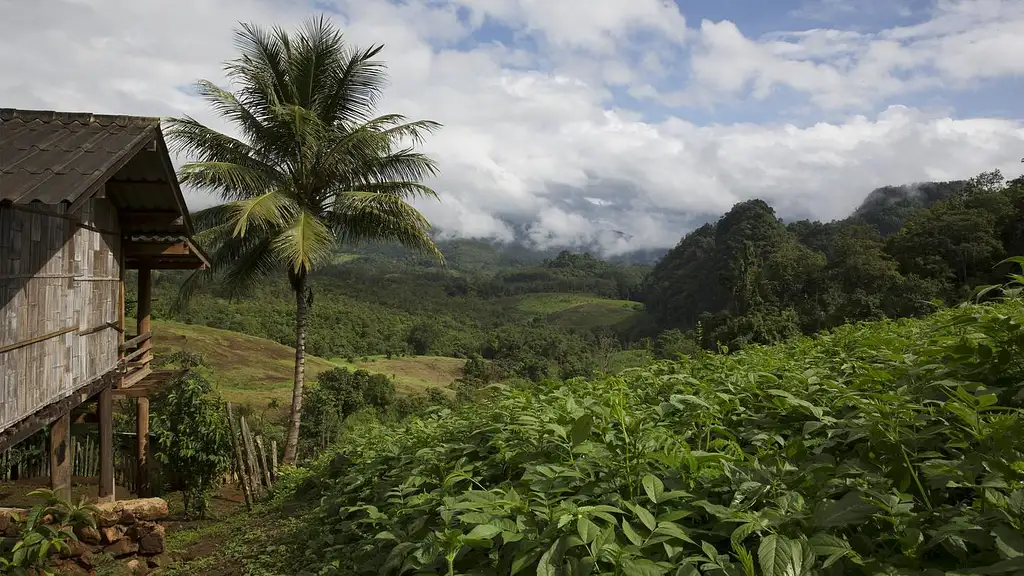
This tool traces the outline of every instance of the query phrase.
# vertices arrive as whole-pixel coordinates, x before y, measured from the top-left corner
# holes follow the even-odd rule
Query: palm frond
[[[371,192],[348,192],[338,198],[326,220],[331,226],[336,237],[343,243],[384,242],[397,242],[405,246],[419,251],[444,262],[444,257],[433,241],[430,235],[431,226],[425,217],[416,209],[399,198],[394,196]]]
[[[370,159],[366,159],[362,166],[361,175],[364,182],[415,181],[421,181],[438,174],[439,170],[435,160],[422,153],[414,152],[412,148],[408,148]]]
[[[290,80],[295,89],[295,98],[292,103],[319,114],[322,110],[322,105],[330,101],[339,88],[335,81],[342,71],[343,59],[346,48],[341,31],[334,27],[325,16],[321,15],[317,18],[311,18],[301,25],[296,40],[296,46],[288,61]],[[334,118],[327,116],[321,116],[325,123],[333,123]]]
[[[231,209],[230,204],[221,204],[202,209],[191,213],[190,216],[197,230],[201,232],[223,225],[229,224],[231,220]]]
[[[258,155],[257,151],[245,143],[207,127],[189,117],[168,119],[168,139],[176,150],[193,159],[179,170],[179,180],[183,183],[211,189],[227,200],[242,199],[265,192],[281,180],[274,167]]]
[[[274,237],[267,235],[262,235],[253,243],[237,258],[232,261],[230,265],[223,273],[222,283],[227,287],[231,298],[235,298],[250,292],[264,280],[280,270],[280,261],[274,250]]]
[[[298,210],[293,200],[279,190],[274,190],[257,197],[237,202],[231,203],[232,217],[234,224],[232,235],[241,237],[245,235],[251,225],[261,231],[271,231],[283,228]]]
[[[333,97],[325,101],[321,109],[324,116],[345,127],[350,127],[364,122],[371,117],[387,83],[386,67],[384,63],[373,59],[383,50],[383,45],[374,45],[364,49],[348,48],[343,56],[339,73],[334,79],[335,89]]]
[[[297,273],[308,272],[329,260],[336,239],[331,230],[320,218],[303,209],[293,219],[289,226],[281,231],[279,235],[274,239],[273,246],[276,252],[283,262],[287,263],[290,269]]]
[[[276,27],[269,31],[251,23],[244,23],[235,33],[235,44],[242,57],[226,64],[225,69],[229,78],[242,87],[241,94],[256,113],[266,114],[270,108],[284,102],[295,101],[295,95],[288,76],[287,55],[290,51],[290,40],[288,32],[280,27]]]
[[[229,201],[246,200],[263,194],[274,187],[274,180],[267,177],[265,173],[236,164],[227,162],[194,162],[183,165],[179,170],[178,177],[181,183],[195,186],[215,191],[221,198]]]
[[[234,94],[221,88],[207,80],[200,80],[196,85],[196,90],[199,96],[203,98],[220,117],[228,121],[242,132],[249,146],[258,154],[263,157],[273,157],[280,140],[274,137],[270,129],[264,122],[265,112],[260,110],[252,110],[249,106],[251,102],[243,102]]]

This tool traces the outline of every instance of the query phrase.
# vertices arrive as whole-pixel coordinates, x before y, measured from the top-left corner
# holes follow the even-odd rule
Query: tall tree
[[[383,46],[358,49],[347,45],[341,32],[322,16],[308,21],[293,33],[278,27],[269,30],[244,23],[234,34],[240,56],[224,65],[233,92],[201,79],[195,89],[238,132],[238,138],[218,131],[188,116],[170,120],[169,138],[191,161],[180,168],[181,182],[215,192],[225,203],[196,214],[200,242],[211,250],[212,268],[192,275],[182,288],[182,303],[204,282],[221,281],[236,294],[253,287],[261,278],[286,271],[295,295],[295,371],[289,430],[283,459],[287,464],[295,462],[301,417],[307,313],[313,298],[308,275],[326,262],[337,243],[376,241],[397,242],[442,258],[429,234],[430,224],[408,201],[418,197],[438,197],[423,181],[438,170],[433,160],[414,149],[439,123],[409,120],[397,114],[374,116],[386,80],[384,64],[375,58]]]

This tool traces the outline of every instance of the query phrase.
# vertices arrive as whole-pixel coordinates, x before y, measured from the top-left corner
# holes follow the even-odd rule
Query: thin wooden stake
[[[242,489],[247,507],[251,509],[253,502],[253,498],[249,481],[245,473],[245,468],[232,408],[232,404],[228,401],[226,408],[231,435],[231,441],[233,450],[235,454],[235,467]]]
[[[273,485],[272,477],[270,472],[269,465],[262,437],[258,435],[255,439],[257,449],[259,456],[259,462],[261,466],[266,484],[268,490],[272,489]]]
[[[278,458],[277,453],[278,453],[276,440],[272,440],[271,443],[271,473],[272,479],[276,482],[277,478],[278,462]]]
[[[240,424],[242,435],[243,447],[245,452],[248,471],[253,481],[254,497],[258,500],[263,498],[263,489],[261,477],[254,444],[251,433],[244,417],[240,417]]]

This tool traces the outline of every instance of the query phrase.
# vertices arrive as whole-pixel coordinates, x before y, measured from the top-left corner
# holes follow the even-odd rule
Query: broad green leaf
[[[474,539],[489,539],[495,536],[501,532],[501,528],[491,524],[482,524],[476,526],[467,534],[467,538]]]
[[[586,441],[591,432],[593,419],[590,414],[585,414],[575,420],[570,433],[571,444],[574,447],[579,445]]]
[[[623,533],[634,545],[639,546],[644,542],[644,538],[639,535],[628,521],[624,520],[623,519],[622,524]]]
[[[642,480],[642,484],[647,495],[652,502],[656,504],[659,503],[661,497],[664,492],[664,485],[660,479],[650,474],[646,474]]]
[[[589,544],[592,541],[599,535],[600,531],[599,527],[586,517],[580,517],[577,522],[577,529],[579,536],[584,542]]]
[[[666,522],[659,522],[654,534],[657,535],[667,535],[689,543],[695,543],[683,530],[680,526],[672,522]]]
[[[537,576],[559,576],[561,572],[561,566],[566,547],[564,538],[558,538],[551,546],[541,557],[537,566]]]
[[[675,576],[700,576],[698,569],[691,564],[685,563],[677,568]]]
[[[758,560],[763,576],[799,576],[794,571],[793,550],[789,539],[772,533],[763,539],[758,549]]]
[[[636,559],[625,558],[622,564],[623,574],[627,576],[660,576],[666,573],[668,570],[650,560],[642,558]]]
[[[654,516],[645,508],[639,505],[634,505],[633,508],[637,516],[646,527],[651,531],[655,530],[657,524]]]
[[[1020,532],[1005,524],[1000,524],[993,529],[992,534],[995,538],[995,545],[1000,554],[1004,559],[1013,558],[1024,556],[1024,536]]]
[[[874,511],[874,507],[863,499],[859,492],[849,492],[838,500],[828,500],[820,502],[816,505],[812,517],[813,524],[818,527],[825,528],[840,527],[860,523],[868,519]]]
[[[615,528],[612,526],[608,526],[600,531],[600,532],[593,542],[594,550],[599,551],[608,544],[614,542],[615,538]]]

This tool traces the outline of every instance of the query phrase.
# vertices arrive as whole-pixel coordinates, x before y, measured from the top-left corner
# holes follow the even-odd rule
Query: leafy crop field
[[[773,347],[753,347],[729,356],[707,354],[692,360],[656,364],[596,382],[570,381],[495,390],[491,398],[404,422],[352,427],[316,485],[322,501],[299,544],[312,571],[322,574],[564,574],[801,576],[855,574],[947,575],[1024,573],[1024,387],[1024,310],[1021,302],[951,309],[925,319],[844,326],[826,335]]]

